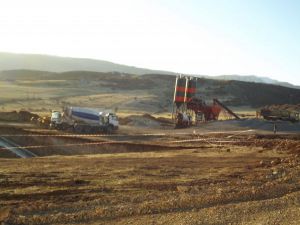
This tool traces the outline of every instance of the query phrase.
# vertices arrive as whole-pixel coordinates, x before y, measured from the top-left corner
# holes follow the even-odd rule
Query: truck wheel
[[[113,133],[113,127],[110,125],[109,125],[106,130],[106,133],[109,134]]]
[[[93,128],[88,127],[86,128],[84,133],[89,134],[93,133]]]
[[[80,126],[76,126],[74,127],[75,133],[82,133],[82,128]]]
[[[87,127],[82,127],[81,132],[81,133],[86,134],[90,133],[89,132],[89,128]]]

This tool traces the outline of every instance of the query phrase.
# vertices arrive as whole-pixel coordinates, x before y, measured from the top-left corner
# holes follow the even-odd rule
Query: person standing
[[[275,122],[274,121],[273,130],[274,134],[278,133],[277,132],[277,126]]]

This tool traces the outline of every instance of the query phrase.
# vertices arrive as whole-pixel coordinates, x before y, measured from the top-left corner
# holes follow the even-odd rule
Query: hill
[[[111,73],[106,73],[82,71],[76,71],[59,73],[39,71],[19,70],[12,71],[2,71],[0,74],[0,102],[2,110],[17,109],[26,109],[37,112],[42,111],[48,111],[54,108],[59,108],[66,104],[102,108],[117,109],[124,112],[142,112],[144,113],[171,112],[175,79],[174,75],[153,74],[141,75],[143,76],[115,72]],[[217,98],[229,106],[248,106],[255,108],[275,104],[300,104],[300,90],[296,89],[273,85],[249,82],[237,81],[216,80],[203,78],[199,78],[197,85],[198,86],[197,95],[204,99],[209,103],[213,98]]]
[[[245,76],[237,75],[221,75],[219,76],[204,76],[205,78],[221,80],[233,80],[249,82],[261,83],[278,85],[281,86],[300,89],[300,86],[298,86],[291,84],[287,82],[282,82],[277,80],[271,79],[267,77],[261,77],[253,75],[243,75]]]
[[[24,54],[4,53],[0,53],[0,70],[17,70],[21,69],[30,70],[35,70],[57,72],[76,71],[80,70],[81,71],[111,72],[115,71],[117,72],[135,74],[139,75],[153,73],[168,74],[172,74],[172,72],[167,72],[163,71],[146,69],[130,66],[123,65],[101,60],[90,59],[84,58],[78,58],[62,57],[46,55],[34,54]]]
[[[133,74],[137,75],[150,74],[166,74],[175,75],[175,73],[167,71],[154,70],[118,64],[106,61],[93,59],[81,58],[60,57],[56,56],[33,54],[24,54],[4,53],[0,53],[0,71],[11,70],[33,70],[44,71],[57,72],[80,71],[91,71],[107,73],[108,72],[115,72]],[[236,80],[241,81],[261,83],[272,84],[293,88],[300,88],[300,87],[294,85],[286,82],[282,82],[265,77],[260,77],[252,75],[250,76],[232,75],[208,76],[192,75],[195,76],[202,77],[210,79],[225,80]]]

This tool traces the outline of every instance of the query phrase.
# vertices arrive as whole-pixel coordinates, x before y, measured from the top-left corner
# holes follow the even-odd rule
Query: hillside
[[[113,63],[107,61],[83,58],[78,58],[62,57],[46,55],[32,54],[25,54],[3,53],[0,52],[0,71],[11,70],[33,70],[44,71],[57,72],[80,71],[91,71],[107,73],[108,72],[115,72],[133,74],[137,75],[150,74],[164,74],[175,75],[175,73],[167,71],[163,71],[147,69]],[[233,80],[258,83],[273,84],[293,88],[300,88],[300,87],[286,82],[283,82],[268,78],[269,77],[261,77],[252,75],[248,76],[234,75],[208,76],[202,75],[192,75],[209,79],[226,80]]]
[[[300,86],[298,86],[291,84],[287,82],[282,82],[277,80],[271,79],[267,77],[261,77],[253,75],[242,75],[244,76],[238,75],[222,75],[218,76],[204,76],[205,78],[221,80],[234,80],[241,81],[258,83],[271,84],[287,87],[292,88],[300,88]]]
[[[141,68],[130,66],[123,65],[101,60],[90,59],[84,58],[78,58],[62,57],[46,55],[32,54],[24,54],[4,53],[0,53],[0,70],[16,70],[20,69],[31,70],[35,70],[57,72],[76,71],[80,70],[87,71],[106,72],[110,72],[115,71],[125,73],[135,74],[139,75],[151,73],[170,74],[171,72],[160,71]]]
[[[119,73],[105,73],[81,71],[58,73],[38,71],[20,70],[13,71],[4,71],[0,73],[0,102],[3,110],[16,109],[24,108],[33,111],[48,111],[55,107],[58,108],[66,104],[93,107],[103,107],[122,111],[139,112],[148,112],[152,113],[161,112],[170,112],[172,105],[175,77],[171,75],[151,74],[141,76]],[[197,95],[204,99],[209,103],[213,98],[217,98],[229,106],[248,106],[255,108],[275,104],[300,104],[300,90],[279,86],[249,82],[235,81],[225,81],[201,78],[198,81],[198,86]]]

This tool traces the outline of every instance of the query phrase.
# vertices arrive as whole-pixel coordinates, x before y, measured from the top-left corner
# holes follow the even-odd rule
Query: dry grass
[[[155,105],[156,97],[155,95],[147,94],[147,92],[138,90],[112,90],[104,86],[100,86],[96,83],[89,87],[81,86],[76,83],[78,81],[52,80],[37,80],[33,81],[29,80],[21,80],[13,82],[0,81],[0,95],[1,111],[10,111],[24,109],[33,112],[37,112],[41,114],[48,114],[53,109],[60,109],[65,105],[70,105],[108,109],[115,110],[126,113],[130,112],[143,113],[157,110],[157,105]]]

